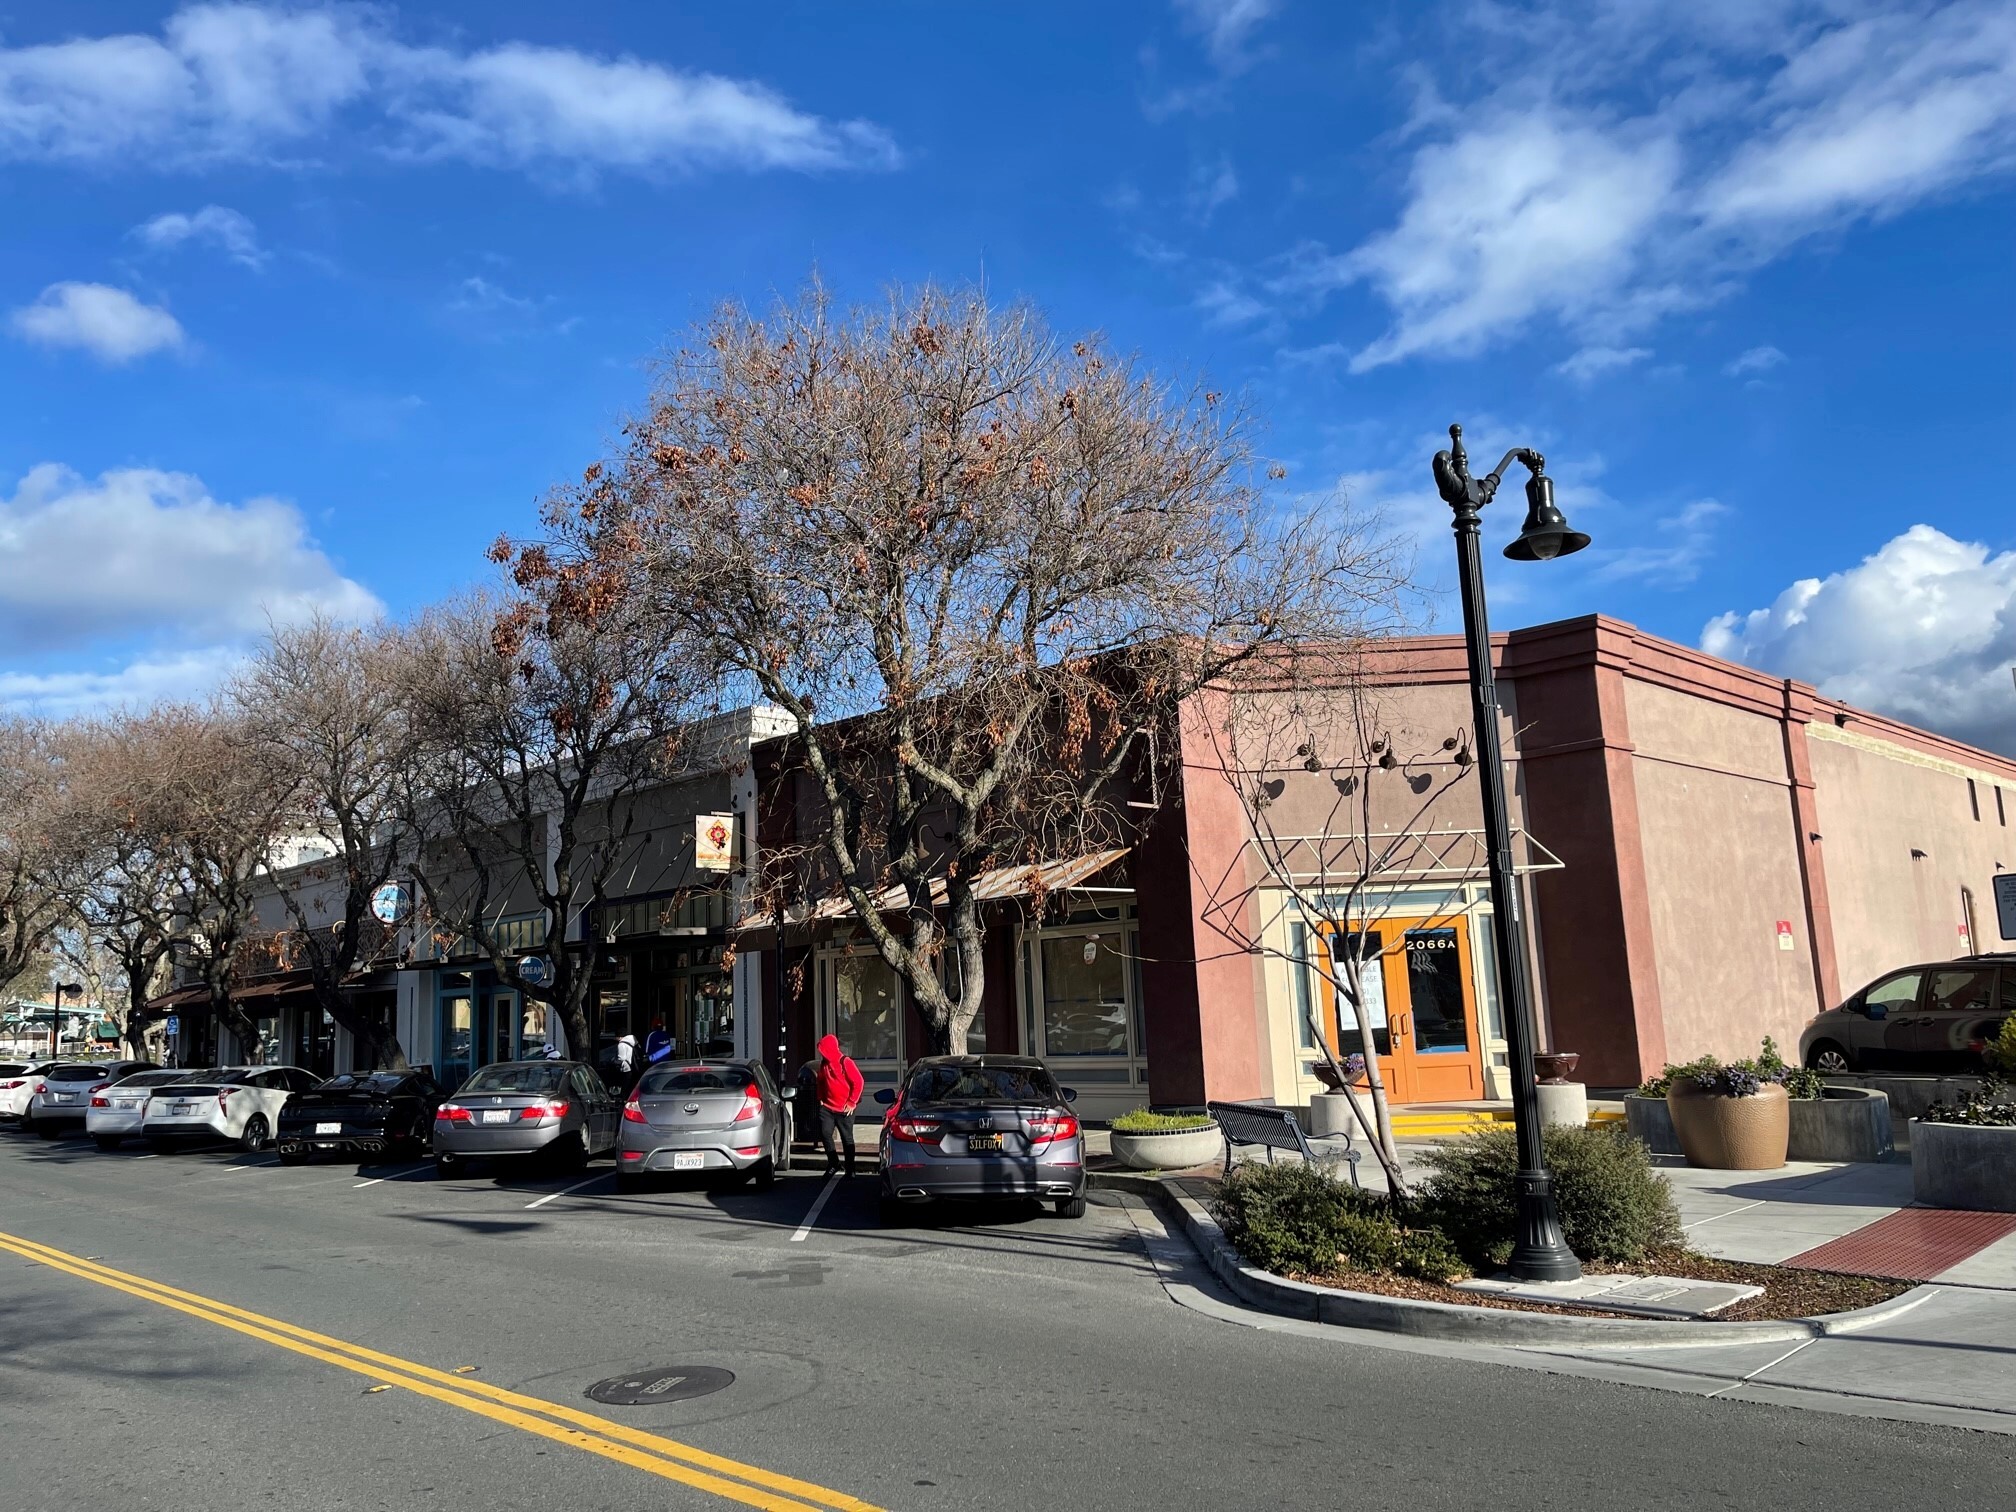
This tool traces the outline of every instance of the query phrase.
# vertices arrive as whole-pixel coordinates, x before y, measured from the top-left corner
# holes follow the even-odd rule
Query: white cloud
[[[254,223],[238,211],[218,205],[207,205],[192,213],[170,212],[159,215],[135,228],[131,234],[157,249],[171,249],[189,242],[213,244],[233,261],[256,270],[263,266],[267,256],[259,244]]]
[[[369,619],[382,608],[367,588],[344,576],[310,538],[298,509],[276,498],[257,498],[235,505],[217,501],[194,476],[139,468],[110,471],[91,481],[57,464],[41,464],[26,474],[11,499],[0,500],[0,643],[21,654],[136,638],[204,646],[259,634],[272,622],[293,622],[318,611],[349,620]]]
[[[1213,62],[1228,73],[1243,69],[1251,60],[1245,46],[1254,30],[1278,8],[1279,0],[1175,0],[1176,9],[1187,30],[1200,37]]]
[[[56,718],[113,708],[141,708],[161,702],[196,699],[218,687],[243,661],[246,653],[237,647],[221,646],[140,658],[111,667],[40,672],[0,671],[0,706]]]
[[[1583,348],[1555,366],[1554,371],[1579,383],[1587,383],[1600,376],[1632,366],[1652,355],[1651,349],[1643,347],[1620,348],[1612,346],[1596,345]]]
[[[1701,644],[1708,652],[1815,684],[1828,694],[2005,754],[2016,755],[2016,692],[2009,669],[2016,664],[2016,552],[1993,554],[1985,544],[1955,540],[1932,526],[1915,525],[1849,570],[1794,582],[1768,608],[1719,616],[1704,628]]]
[[[186,5],[156,35],[133,33],[0,50],[0,157],[59,162],[151,161],[191,165],[220,159],[265,162],[358,140],[398,158],[459,160],[577,179],[603,169],[674,172],[721,168],[813,170],[894,165],[897,149],[880,127],[808,114],[759,83],[682,70],[648,60],[510,43],[479,50],[409,44],[395,35],[380,8],[339,4],[289,7],[237,3]]]
[[[106,363],[122,364],[156,351],[181,348],[185,340],[183,329],[168,311],[145,303],[121,288],[93,283],[63,282],[47,286],[33,303],[11,312],[10,324],[17,337],[45,346],[82,348]]]
[[[1767,371],[1788,361],[1786,354],[1774,346],[1763,345],[1746,350],[1724,367],[1723,372],[1730,377]]]
[[[1227,281],[1215,280],[1203,286],[1193,301],[1195,307],[1204,313],[1208,324],[1218,327],[1236,327],[1272,318],[1271,307]]]
[[[1201,224],[1207,224],[1223,206],[1236,199],[1240,191],[1239,179],[1229,157],[1221,157],[1214,163],[1199,163],[1193,167],[1185,197],[1185,207],[1191,219]]]
[[[1716,522],[1729,512],[1729,507],[1711,498],[1693,502],[1657,522],[1658,537],[1653,541],[1604,552],[1595,573],[1603,579],[1638,578],[1668,587],[1684,585],[1695,581],[1714,544]]]
[[[1470,15],[1487,50],[1515,50],[1528,66],[1453,103],[1446,93],[1475,77],[1451,68],[1432,75],[1400,140],[1411,144],[1400,211],[1393,224],[1344,252],[1300,248],[1265,275],[1276,293],[1313,299],[1351,283],[1368,285],[1392,311],[1385,334],[1354,344],[1354,371],[1416,356],[1466,355],[1547,322],[1584,341],[1619,346],[1668,313],[1714,302],[1801,239],[1896,214],[2016,164],[2016,0],[1922,1],[1877,9],[1861,0],[1756,0],[1740,5],[1654,6],[1585,0],[1535,10],[1477,0]]]

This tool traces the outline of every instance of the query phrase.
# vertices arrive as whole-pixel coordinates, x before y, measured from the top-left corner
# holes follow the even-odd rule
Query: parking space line
[[[602,1180],[613,1173],[604,1172],[576,1183],[559,1191],[553,1192],[525,1206],[527,1210],[537,1209],[561,1197],[575,1192]]]
[[[379,1177],[355,1183],[352,1189],[360,1189],[378,1184],[388,1180],[400,1179],[427,1168],[423,1165],[415,1165],[404,1171],[392,1172]]]
[[[827,1178],[824,1186],[800,1226],[790,1237],[790,1242],[801,1242],[806,1239],[814,1227],[824,1207],[832,1195],[841,1177],[841,1173],[836,1172]]]

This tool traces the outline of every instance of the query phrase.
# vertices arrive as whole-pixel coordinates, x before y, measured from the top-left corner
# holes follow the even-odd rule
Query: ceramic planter
[[[1214,1123],[1200,1128],[1148,1133],[1126,1133],[1116,1129],[1110,1133],[1111,1153],[1129,1168],[1140,1170],[1183,1170],[1223,1160],[1223,1135]]]
[[[1935,1208],[2016,1213],[2016,1127],[1960,1125],[1913,1120],[1910,1126],[1914,1198],[1920,1204]]]
[[[1789,1099],[1783,1087],[1766,1083],[1753,1095],[1738,1097],[1704,1091],[1685,1078],[1676,1077],[1666,1097],[1681,1150],[1690,1165],[1712,1169],[1747,1170],[1775,1169],[1785,1165],[1789,1141]]]

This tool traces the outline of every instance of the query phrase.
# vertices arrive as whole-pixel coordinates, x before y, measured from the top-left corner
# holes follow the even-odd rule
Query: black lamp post
[[[1505,998],[1507,1039],[1513,1079],[1518,1157],[1515,1243],[1508,1268],[1514,1279],[1533,1281],[1574,1280],[1582,1273],[1562,1234],[1543,1153],[1534,1064],[1534,1017],[1511,845],[1494,678],[1479,545],[1480,510],[1492,500],[1505,470],[1516,460],[1529,469],[1527,517],[1519,537],[1504,552],[1514,560],[1545,561],[1583,549],[1591,538],[1570,529],[1556,505],[1540,453],[1520,447],[1508,452],[1495,470],[1480,479],[1471,477],[1460,425],[1451,425],[1452,449],[1436,453],[1432,467],[1441,497],[1452,506],[1473,705],[1480,786],[1493,902],[1492,945]]]

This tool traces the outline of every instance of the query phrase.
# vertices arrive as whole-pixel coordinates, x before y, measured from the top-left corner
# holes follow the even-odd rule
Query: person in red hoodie
[[[855,1061],[843,1052],[835,1035],[827,1034],[818,1043],[815,1082],[819,1106],[819,1133],[826,1157],[826,1176],[831,1177],[838,1168],[835,1145],[836,1131],[845,1153],[845,1174],[851,1178],[855,1170],[854,1114],[864,1093],[864,1079]]]

